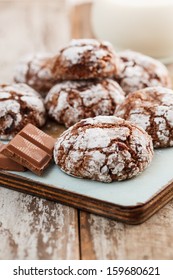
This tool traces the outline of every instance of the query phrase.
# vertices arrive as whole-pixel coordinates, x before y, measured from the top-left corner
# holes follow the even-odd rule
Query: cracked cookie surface
[[[153,140],[154,147],[158,148],[161,147],[166,147],[173,146],[173,90],[161,87],[152,87],[143,89],[133,93],[129,94],[125,100],[116,110],[115,115],[124,119],[132,122],[140,126],[148,132],[151,136]]]
[[[25,57],[21,59],[16,68],[15,74],[14,77],[14,81],[18,83],[26,83],[37,91],[43,96],[45,96],[50,89],[56,82],[53,76],[52,69],[53,55],[49,53],[38,53],[36,54],[30,54]]]
[[[76,177],[83,178],[105,182],[111,182],[117,180],[119,181],[131,178],[142,172],[150,163],[153,157],[153,147],[151,138],[143,129],[120,118],[113,116],[99,116],[94,118],[90,118],[82,120],[63,133],[56,141],[54,149],[54,158],[55,162],[62,170],[68,174]]]
[[[90,117],[94,117],[100,115],[113,115],[116,107],[123,102],[125,98],[124,93],[120,86],[114,81],[110,79],[103,79],[105,80],[70,81],[66,81],[58,84],[53,87],[47,95],[45,100],[45,104],[48,111],[49,116],[51,117],[59,123],[63,124],[68,127],[76,123],[82,119]]]
[[[119,59],[115,53],[112,45],[108,42],[104,41],[100,42],[94,39],[73,39],[66,48],[61,49],[54,62],[54,66],[53,70],[55,78],[59,80],[76,80],[81,79],[102,78],[113,77],[115,73],[119,72]]]
[[[31,123],[36,126],[39,127],[43,126],[45,122],[45,109],[43,101],[40,95],[34,90],[25,84],[14,84],[10,85],[0,85],[0,139],[10,139],[18,133],[27,123]]]
[[[161,86],[171,88],[171,81],[167,68],[160,62],[150,57],[134,51],[126,50],[127,51],[123,51],[118,54],[120,58],[121,62],[121,69],[119,73],[114,76],[116,80],[127,94],[138,90],[143,88],[157,86]]]

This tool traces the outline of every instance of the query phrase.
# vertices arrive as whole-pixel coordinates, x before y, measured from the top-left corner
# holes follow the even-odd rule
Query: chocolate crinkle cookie
[[[10,85],[0,85],[0,139],[10,139],[18,133],[27,123],[31,123],[36,126],[39,127],[43,126],[45,122],[45,109],[43,101],[40,95],[34,90],[25,84],[14,84]]]
[[[117,81],[126,93],[127,94],[138,90],[147,87],[157,86],[161,86],[171,88],[171,81],[167,68],[160,62],[152,58],[137,52],[136,52],[128,50],[127,51],[123,51],[119,53],[119,57],[121,61],[121,69],[118,74],[116,72],[115,77],[116,81]]]
[[[115,113],[116,116],[123,118],[134,123],[135,124],[140,126],[150,134],[153,140],[154,147],[158,148],[161,147],[166,147],[173,146],[173,90],[162,87],[151,87],[149,88],[143,89],[133,93],[129,94],[125,100],[117,109]]]
[[[53,76],[52,70],[53,64],[53,55],[49,53],[38,53],[36,54],[31,54],[21,59],[16,68],[15,74],[14,77],[14,81],[18,83],[26,83],[37,91],[43,96],[45,96],[50,89],[56,82]]]
[[[68,127],[74,124],[84,118],[90,117],[94,117],[100,115],[113,115],[117,106],[123,102],[125,98],[124,93],[120,86],[114,81],[110,79],[99,80],[65,81],[54,86],[47,95],[45,100],[45,104],[48,111],[48,115],[59,123],[63,124]]]
[[[113,49],[112,45],[108,42],[104,41],[100,42],[94,39],[73,39],[68,46],[60,50],[60,52],[55,59],[54,64],[53,72],[56,79],[61,80],[74,80],[83,79],[98,78],[102,78],[113,77],[115,73],[118,73],[119,69],[119,60]]]
[[[151,137],[141,128],[120,118],[113,116],[99,116],[94,118],[90,118],[82,120],[63,133],[56,141],[54,149],[54,159],[56,164],[66,173],[73,176],[83,178],[105,182],[111,182],[115,180],[119,181],[131,178],[137,175],[145,169],[150,163],[153,157],[153,147]]]

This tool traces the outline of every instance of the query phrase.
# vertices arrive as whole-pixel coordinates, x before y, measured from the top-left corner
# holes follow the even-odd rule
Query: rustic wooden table
[[[173,259],[173,252],[172,248],[173,238],[173,200],[168,204],[144,224],[136,226],[127,225],[111,220],[71,208],[63,205],[10,190],[4,188],[0,188],[0,259]],[[10,0],[0,0],[0,82],[9,82],[12,78],[14,66],[19,58],[28,52],[39,51],[51,51],[56,52],[58,48],[67,42],[72,34],[72,37],[88,37],[92,36],[91,27],[83,20],[89,18],[90,5],[85,5],[76,7],[69,13],[65,0]]]

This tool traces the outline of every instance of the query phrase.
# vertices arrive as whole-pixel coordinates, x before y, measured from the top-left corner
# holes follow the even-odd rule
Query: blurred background
[[[69,41],[71,37],[82,37],[81,32],[85,36],[90,36],[84,32],[85,28],[85,24],[81,25],[81,18],[85,15],[87,18],[88,3],[89,1],[59,0],[0,0],[0,83],[8,82],[13,78],[14,68],[19,59],[27,53],[43,51],[48,51],[56,53],[58,49],[63,46]],[[85,6],[83,10],[83,2],[86,2]],[[86,30],[88,30],[87,26]]]
[[[144,224],[135,227],[94,215],[58,204],[2,188],[0,188],[0,205],[2,218],[0,222],[0,235],[1,239],[0,258],[7,259],[80,259],[133,259],[173,259],[172,241],[173,223],[173,200]],[[72,38],[96,37],[96,30],[102,39],[115,38],[115,44],[117,47],[117,32],[115,28],[119,25],[113,25],[111,20],[116,20],[114,14],[106,11],[105,4],[113,11],[112,6],[119,0],[95,0],[99,6],[95,6],[95,14],[94,19],[98,19],[95,23],[95,32],[91,22],[91,11],[92,1],[58,0],[0,0],[0,82],[4,83],[12,80],[15,66],[19,59],[27,53],[45,51],[56,53],[58,49],[66,44]],[[160,42],[165,43],[166,39],[173,38],[173,24],[170,24],[170,18],[164,16],[162,7],[162,21],[169,25],[168,33],[161,29],[161,33],[156,32],[156,35],[164,34],[164,39]],[[120,42],[122,38],[132,38],[128,27],[119,33]],[[166,3],[168,0],[133,0],[137,3],[162,2]],[[165,13],[173,14],[172,10],[165,6]],[[82,242],[79,249],[79,237],[82,236]],[[119,20],[128,19],[120,14]],[[173,64],[169,66],[173,76]],[[127,4],[132,0],[121,0]],[[147,16],[143,23],[149,22]],[[138,19],[143,19],[139,14]],[[135,23],[136,17],[131,23]],[[104,28],[108,24],[110,28]],[[28,239],[28,233],[32,236]],[[80,220],[80,229],[78,224]]]
[[[67,44],[71,38],[90,38],[94,37],[106,40],[111,41],[117,50],[125,49],[129,48],[135,51],[139,51],[157,58],[165,62],[173,62],[173,0],[0,0],[0,82],[7,82],[12,78],[15,66],[20,57],[32,52],[46,51],[56,53],[59,48]]]

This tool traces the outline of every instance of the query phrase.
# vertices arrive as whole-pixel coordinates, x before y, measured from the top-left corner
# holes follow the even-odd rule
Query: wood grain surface
[[[143,224],[135,226],[128,225],[83,212],[80,213],[80,227],[81,245],[82,259],[173,259],[172,240],[173,242],[173,220],[172,216],[173,210],[173,202],[168,204],[156,214]]]
[[[125,224],[101,217],[81,211],[80,216],[81,256],[82,259],[127,259],[131,260],[136,259],[173,259],[173,200],[143,224],[134,226]],[[93,7],[90,4],[76,6],[73,11],[74,25],[72,36],[76,38],[85,37],[94,37],[90,21],[91,8]],[[171,74],[173,81],[173,64],[169,64],[168,68]],[[85,8],[86,13],[82,12]],[[76,24],[77,22],[81,24]]]
[[[2,188],[0,188],[0,259],[79,259],[78,217],[77,210],[66,206],[30,196]],[[13,79],[14,68],[18,60],[24,55],[31,52],[48,51],[56,52],[58,48],[68,42],[70,37],[69,20],[68,16],[69,11],[66,7],[66,1],[62,0],[37,1],[33,0],[17,1],[16,0],[10,1],[0,1],[0,83],[9,82]],[[63,33],[61,30],[67,30]]]
[[[172,201],[146,222],[142,225],[134,226],[127,225],[81,211],[78,215],[77,210],[60,204],[48,201],[2,188],[0,188],[0,259],[76,259],[80,258],[85,259],[173,259],[173,252],[172,248],[173,238],[173,203]],[[20,57],[28,52],[37,51],[51,51],[56,52],[57,49],[68,41],[72,31],[72,37],[93,37],[92,30],[89,19],[91,5],[78,6],[71,10],[70,14],[65,0],[23,0],[19,1],[13,0],[4,0],[0,2],[0,81],[4,83],[12,80],[14,66]]]
[[[0,222],[0,259],[79,259],[78,231],[77,211],[66,206],[41,199],[2,188],[0,191],[0,211],[1,215]]]

